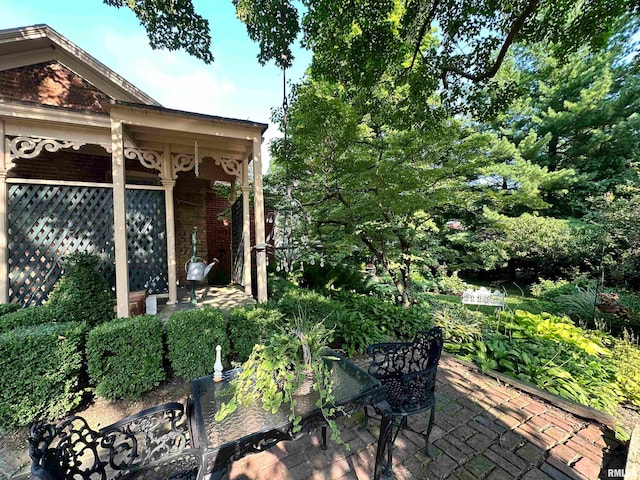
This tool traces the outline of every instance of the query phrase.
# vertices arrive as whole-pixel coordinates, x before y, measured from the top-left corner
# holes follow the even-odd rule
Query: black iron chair
[[[123,419],[96,432],[90,428],[83,417],[74,416],[56,425],[41,423],[32,426],[29,441],[29,454],[32,460],[31,475],[43,480],[74,479],[161,479],[183,480],[196,479],[201,461],[201,455],[198,449],[192,448],[190,426],[183,403],[172,402],[147,409]]]
[[[443,335],[441,327],[434,327],[428,331],[418,333],[412,342],[381,343],[368,346],[368,353],[371,357],[368,371],[373,376],[381,381],[385,388],[386,400],[390,407],[390,415],[395,419],[400,418],[399,424],[395,426],[390,435],[389,458],[391,458],[391,450],[400,431],[405,428],[424,437],[425,441],[425,450],[429,453],[429,436],[433,427],[435,406],[436,373],[443,346]],[[424,412],[431,409],[428,426],[426,432],[417,432],[407,425],[408,416]],[[392,467],[388,463],[387,470]],[[367,409],[364,414],[368,417]]]

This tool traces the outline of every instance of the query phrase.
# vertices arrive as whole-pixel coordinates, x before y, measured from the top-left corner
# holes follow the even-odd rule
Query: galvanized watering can
[[[185,268],[187,275],[187,281],[203,281],[214,265],[216,265],[219,261],[216,259],[211,263],[207,265],[204,260],[199,257],[196,257],[196,261],[190,260],[185,264]]]

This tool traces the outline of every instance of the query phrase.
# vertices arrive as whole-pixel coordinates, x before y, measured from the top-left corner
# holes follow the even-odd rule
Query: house
[[[0,303],[17,302],[26,305],[42,303],[60,274],[61,259],[72,251],[92,251],[102,256],[102,272],[115,286],[118,317],[129,315],[128,294],[138,289],[168,295],[168,303],[177,302],[177,285],[186,283],[184,266],[191,256],[191,228],[197,227],[197,254],[206,261],[222,257],[233,281],[244,286],[245,295],[252,295],[252,279],[259,303],[267,300],[265,249],[250,247],[266,242],[260,149],[267,124],[167,109],[45,24],[0,31]],[[218,185],[231,185],[231,200],[214,194]],[[231,218],[220,220],[217,214],[233,203]],[[250,203],[252,190],[255,227],[252,236]],[[218,244],[222,232],[227,237],[227,246]],[[236,200],[233,193],[239,189],[243,193]],[[252,255],[255,263],[254,279],[252,273]]]

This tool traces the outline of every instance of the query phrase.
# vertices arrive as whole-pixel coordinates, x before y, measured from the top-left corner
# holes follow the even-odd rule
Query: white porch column
[[[123,126],[121,122],[111,119],[112,158],[113,198],[114,233],[114,238],[116,269],[116,283],[117,317],[129,317],[129,301],[128,256],[126,226],[126,200],[124,146]]]
[[[162,164],[161,181],[165,189],[165,199],[167,246],[168,284],[168,288],[169,298],[167,304],[173,304],[177,303],[177,283],[176,260],[175,223],[175,219],[173,190],[176,182],[173,173],[173,161],[171,155],[171,148],[169,144],[165,144],[164,148]]]
[[[0,303],[9,303],[9,296],[8,245],[7,192],[7,188],[6,179],[10,153],[5,138],[5,131],[4,120],[0,120]]]
[[[243,206],[243,247],[244,261],[243,259],[244,268],[243,275],[245,296],[252,296],[251,259],[250,230],[250,200],[249,196],[250,188],[248,178],[248,157],[245,157],[243,161],[242,170],[242,188]]]
[[[175,180],[161,180],[165,190],[166,229],[168,272],[168,288],[169,298],[166,304],[173,304],[177,303],[177,284],[176,261],[176,254],[174,208],[173,189],[175,185]]]
[[[267,284],[266,261],[265,230],[264,209],[263,188],[261,154],[261,143],[260,139],[254,139],[253,144],[253,153],[252,157],[254,177],[254,211],[255,233],[255,241],[256,245],[263,245],[263,248],[256,249],[257,281],[257,302],[262,303],[267,302]]]

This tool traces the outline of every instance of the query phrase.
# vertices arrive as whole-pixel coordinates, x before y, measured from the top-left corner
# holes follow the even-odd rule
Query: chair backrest
[[[104,428],[97,432],[91,429],[82,417],[74,416],[56,425],[40,423],[32,427],[29,442],[29,453],[32,460],[31,473],[40,479],[47,480],[68,478],[79,479],[98,479],[125,478],[132,473],[157,464],[177,455],[190,448],[190,434],[187,416],[182,403],[173,402],[151,408],[130,416]]]
[[[437,366],[440,358],[444,342],[442,328],[434,327],[430,330],[418,333],[412,342],[388,343],[372,345],[368,350],[371,357],[369,368],[369,373],[380,380],[385,387],[386,398],[392,409],[393,413],[402,415],[414,413],[433,407],[435,400],[435,390]]]

